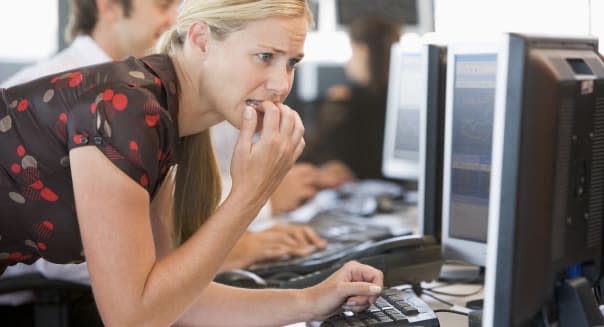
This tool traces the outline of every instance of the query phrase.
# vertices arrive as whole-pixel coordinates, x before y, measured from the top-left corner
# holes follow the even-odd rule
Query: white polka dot
[[[17,107],[18,103],[18,102],[19,101],[15,100],[13,101],[9,104],[9,106],[12,110],[13,109]]]
[[[29,246],[33,248],[37,249],[37,246],[35,242],[31,240],[26,240],[25,243],[25,245]]]
[[[70,166],[69,157],[67,156],[65,156],[60,159],[60,165],[64,167],[68,167]]]
[[[103,96],[103,92],[102,92],[100,93],[99,93],[95,99],[95,103],[97,103],[97,104],[102,100]]]
[[[129,74],[130,76],[141,79],[144,79],[145,77],[144,73],[143,73],[139,71],[130,71]]]
[[[21,162],[22,168],[25,169],[32,167],[33,168],[37,168],[37,160],[33,157],[31,155],[27,155],[25,156],[24,156]]]
[[[101,126],[101,118],[99,114],[98,113],[97,111],[96,120],[96,127],[97,131],[100,130]]]
[[[24,204],[25,202],[25,198],[20,194],[15,192],[11,192],[7,195],[9,195],[9,198],[15,202],[20,204]]]
[[[0,132],[6,132],[12,128],[12,119],[9,115],[6,116],[0,120]]]
[[[55,93],[53,89],[49,89],[44,93],[43,98],[43,102],[46,103],[47,103],[53,99]]]
[[[104,124],[103,129],[104,127],[105,134],[110,138],[111,138],[112,132],[111,126],[106,122],[108,121],[105,121]]]

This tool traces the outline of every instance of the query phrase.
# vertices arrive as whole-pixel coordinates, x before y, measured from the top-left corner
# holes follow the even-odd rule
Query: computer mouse
[[[227,285],[238,287],[247,288],[264,288],[268,287],[268,283],[264,279],[257,275],[249,271],[241,269],[232,269],[220,273],[215,276],[214,281],[220,283]]]

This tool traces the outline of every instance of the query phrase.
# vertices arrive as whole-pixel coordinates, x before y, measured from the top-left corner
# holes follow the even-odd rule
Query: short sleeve
[[[176,133],[170,114],[160,104],[155,95],[146,89],[133,86],[109,88],[93,92],[87,97],[83,97],[77,108],[71,111],[67,126],[67,141],[69,150],[80,146],[91,145],[97,146],[106,157],[125,173],[147,190],[152,196],[164,177],[172,162]]]

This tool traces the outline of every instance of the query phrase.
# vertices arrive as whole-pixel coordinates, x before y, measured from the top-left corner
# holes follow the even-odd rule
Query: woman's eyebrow
[[[274,46],[270,46],[259,44],[259,47],[265,48],[270,50],[276,53],[282,54],[286,54],[287,53],[285,50],[273,47]],[[302,52],[299,53],[293,57],[301,59],[304,57],[304,53]]]

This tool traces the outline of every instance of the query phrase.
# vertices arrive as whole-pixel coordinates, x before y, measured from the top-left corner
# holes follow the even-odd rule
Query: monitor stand
[[[438,280],[442,282],[449,283],[461,283],[484,284],[484,267],[477,266],[466,264],[459,264],[445,263],[442,267]]]
[[[604,325],[604,318],[599,309],[588,281],[582,277],[567,280],[556,290],[557,296],[557,301],[561,326],[576,326],[576,327]]]

